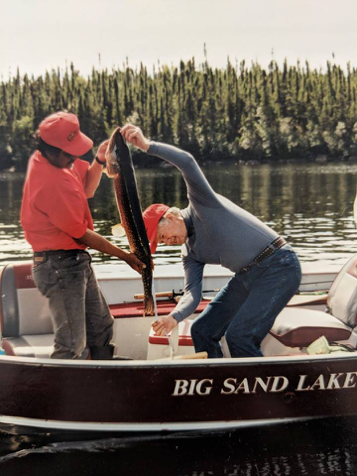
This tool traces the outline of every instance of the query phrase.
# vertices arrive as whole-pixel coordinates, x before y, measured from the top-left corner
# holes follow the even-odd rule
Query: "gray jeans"
[[[85,250],[71,253],[65,252],[46,255],[40,264],[35,263],[33,269],[33,278],[40,292],[49,299],[49,305],[53,320],[55,333],[55,340],[54,351],[50,357],[55,358],[67,358],[72,359],[80,357],[86,346],[105,346],[109,344],[113,336],[113,318],[93,272],[90,255]]]

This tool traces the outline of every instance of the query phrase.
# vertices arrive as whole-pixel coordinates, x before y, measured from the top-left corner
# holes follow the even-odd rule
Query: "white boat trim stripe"
[[[206,421],[198,422],[175,422],[161,423],[157,422],[153,423],[111,423],[79,422],[72,422],[56,420],[46,420],[0,415],[0,424],[22,427],[29,427],[38,429],[53,430],[83,431],[120,432],[142,432],[165,431],[203,430],[243,428],[266,425],[272,425],[282,423],[286,423],[316,419],[316,417],[305,417],[273,419],[261,419],[233,421],[220,421],[210,422]]]

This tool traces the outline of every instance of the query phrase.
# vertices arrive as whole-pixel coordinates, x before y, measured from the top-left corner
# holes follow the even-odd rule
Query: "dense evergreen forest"
[[[111,71],[93,69],[90,76],[84,78],[73,64],[65,71],[53,70],[37,78],[19,74],[0,84],[0,169],[24,170],[29,156],[34,147],[33,135],[41,120],[47,115],[58,110],[73,112],[79,116],[82,130],[92,138],[97,145],[110,134],[114,127],[130,121],[140,126],[148,136],[155,140],[171,143],[190,151],[200,160],[205,159],[267,160],[272,161],[289,158],[314,159],[320,155],[344,160],[357,154],[357,70],[348,64],[346,70],[327,61],[326,71],[311,69],[308,63],[290,66],[286,61],[281,67],[274,61],[265,69],[255,62],[248,67],[244,62],[233,64],[228,60],[225,69],[214,69],[206,62],[197,66],[193,58],[177,67],[157,64],[150,73],[143,65],[134,69],[127,64]]]

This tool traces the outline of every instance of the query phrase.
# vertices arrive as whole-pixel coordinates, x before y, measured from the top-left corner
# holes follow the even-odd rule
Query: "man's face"
[[[76,158],[76,157],[69,154],[61,150],[59,154],[55,156],[53,155],[52,154],[48,160],[49,160],[51,164],[58,168],[70,168]]]
[[[184,244],[187,238],[187,231],[185,223],[183,218],[168,214],[162,222],[159,222],[157,233],[157,243],[163,243],[167,245],[180,245]]]
[[[76,157],[63,151],[61,151],[60,157],[59,159],[62,166],[61,168],[70,168],[76,158]]]

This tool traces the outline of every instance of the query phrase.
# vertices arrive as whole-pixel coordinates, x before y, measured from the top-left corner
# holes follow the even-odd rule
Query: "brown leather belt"
[[[241,274],[246,272],[252,268],[256,265],[262,262],[266,259],[271,256],[279,249],[286,245],[286,241],[281,237],[278,237],[272,242],[250,263],[246,266],[242,268],[241,269],[238,274]]]

